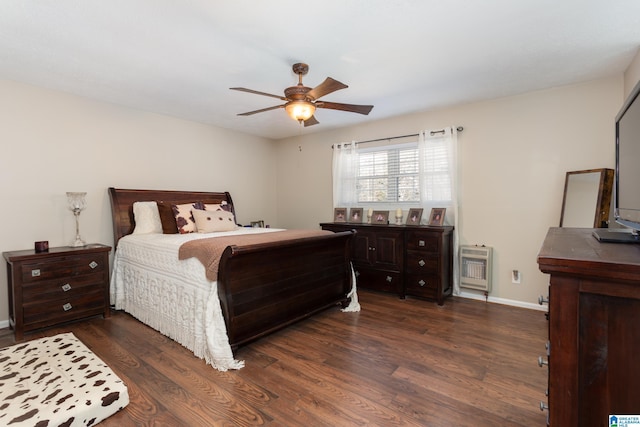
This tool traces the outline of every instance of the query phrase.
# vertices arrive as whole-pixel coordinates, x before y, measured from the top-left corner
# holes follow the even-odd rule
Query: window
[[[383,146],[371,147],[349,143],[342,144],[334,147],[333,171],[334,207],[377,207],[381,209],[420,207],[449,207],[455,205],[455,177],[456,139],[448,128],[444,131],[420,132],[418,141]]]
[[[358,156],[357,189],[357,203],[380,202],[396,203],[401,202],[420,202],[419,165],[418,147],[416,142],[412,144],[393,147],[385,147],[369,150],[362,150]]]

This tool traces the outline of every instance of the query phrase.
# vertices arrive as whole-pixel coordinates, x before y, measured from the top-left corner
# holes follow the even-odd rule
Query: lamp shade
[[[314,115],[315,110],[315,106],[313,103],[306,101],[292,101],[285,104],[285,109],[289,116],[293,119],[297,121],[305,121]]]
[[[67,192],[66,194],[68,199],[69,209],[73,211],[77,210],[82,211],[86,206],[86,202],[85,197],[87,193],[85,192]]]

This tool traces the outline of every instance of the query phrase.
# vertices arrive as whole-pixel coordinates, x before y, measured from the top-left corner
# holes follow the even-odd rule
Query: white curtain
[[[357,184],[358,162],[358,155],[357,144],[353,143],[338,144],[333,147],[333,207],[352,207],[357,206]]]
[[[419,133],[420,180],[421,200],[426,215],[429,215],[431,208],[446,208],[445,225],[454,225],[453,240],[453,282],[454,286],[453,293],[458,296],[460,292],[459,282],[458,243],[459,216],[458,211],[458,149],[457,130],[453,127],[442,130],[424,130]]]

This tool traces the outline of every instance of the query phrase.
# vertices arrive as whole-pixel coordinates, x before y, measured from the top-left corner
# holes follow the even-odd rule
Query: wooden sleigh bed
[[[229,345],[233,349],[327,308],[340,304],[346,306],[355,283],[350,263],[350,243],[353,232],[342,232],[303,238],[242,246],[228,245],[220,258],[217,276],[217,291]],[[235,212],[230,194],[226,192],[205,192],[137,190],[109,188],[113,219],[115,255],[112,282],[112,292],[118,277],[135,276],[135,274],[115,274],[120,239],[132,233],[135,227],[133,208],[134,202],[154,201],[170,203],[190,203],[196,201],[214,204],[226,203],[231,212]],[[167,307],[181,306],[181,301],[167,302]],[[189,346],[172,335],[161,331],[185,345]],[[182,315],[178,311],[175,316],[178,323]],[[181,336],[181,331],[172,334]],[[194,351],[199,358],[203,356]]]

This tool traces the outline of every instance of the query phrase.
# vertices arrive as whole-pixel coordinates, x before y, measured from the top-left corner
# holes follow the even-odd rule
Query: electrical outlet
[[[521,282],[521,272],[520,274],[519,270],[512,270],[512,283],[515,284],[520,284]]]

